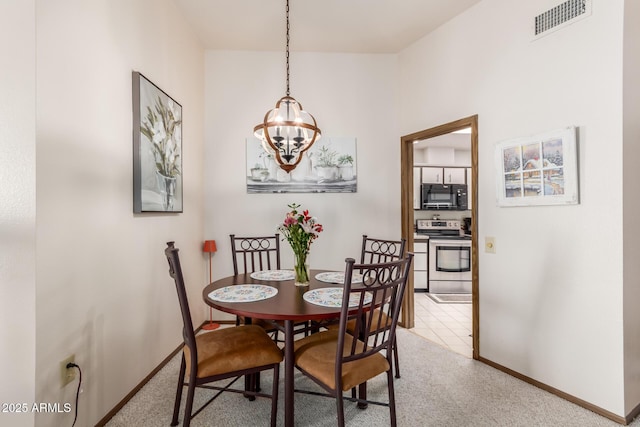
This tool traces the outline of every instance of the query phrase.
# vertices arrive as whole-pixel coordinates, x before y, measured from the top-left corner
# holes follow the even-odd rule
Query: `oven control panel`
[[[439,230],[460,230],[461,224],[459,220],[442,220],[440,219],[436,220],[418,219],[416,222],[416,231]]]

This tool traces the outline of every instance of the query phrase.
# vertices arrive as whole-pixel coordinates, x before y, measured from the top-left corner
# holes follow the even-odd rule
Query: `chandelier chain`
[[[294,170],[302,160],[304,155],[321,136],[321,132],[313,116],[302,109],[302,107],[290,94],[290,1],[286,0],[286,50],[285,54],[286,64],[286,95],[277,101],[276,106],[265,114],[262,122],[254,127],[254,135],[261,140],[263,149],[274,159],[281,169],[288,173]],[[267,180],[271,181],[277,179],[270,171],[267,176],[261,175],[261,181]]]
[[[289,15],[289,0],[287,0],[286,3],[286,95],[290,97],[290,82],[289,78],[290,74],[289,55],[290,30]]]

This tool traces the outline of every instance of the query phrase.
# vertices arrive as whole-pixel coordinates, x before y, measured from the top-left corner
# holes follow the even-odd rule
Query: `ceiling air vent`
[[[534,28],[534,39],[539,38],[588,16],[591,14],[591,0],[569,0],[560,4],[555,7],[544,12],[535,17]]]

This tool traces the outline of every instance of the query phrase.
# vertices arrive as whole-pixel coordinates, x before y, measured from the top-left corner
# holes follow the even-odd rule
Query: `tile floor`
[[[470,358],[472,357],[472,339],[471,335],[472,325],[472,304],[449,304],[437,303],[422,292],[415,292],[415,327],[411,331],[429,340]]]

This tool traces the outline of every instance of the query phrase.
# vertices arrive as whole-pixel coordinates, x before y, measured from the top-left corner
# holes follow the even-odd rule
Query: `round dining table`
[[[293,349],[294,335],[294,324],[306,321],[317,321],[335,319],[339,318],[341,313],[341,305],[329,307],[305,301],[304,294],[319,288],[342,288],[343,282],[336,281],[332,282],[323,281],[334,276],[325,270],[312,270],[310,272],[310,281],[308,286],[295,286],[293,277],[286,278],[288,270],[278,270],[271,272],[265,272],[251,273],[230,276],[217,280],[205,287],[203,291],[203,298],[206,304],[218,310],[247,318],[280,321],[284,324],[284,342],[285,426],[294,426],[294,353]],[[236,298],[219,298],[222,292],[234,289],[229,287],[238,285],[262,285],[277,289],[277,294],[271,289],[267,289],[268,298],[264,294],[260,296],[265,299],[251,301],[241,295]],[[324,273],[322,281],[315,277],[320,273]],[[251,293],[252,288],[261,288],[248,286],[245,288]],[[336,272],[335,277],[340,277],[340,272]]]

